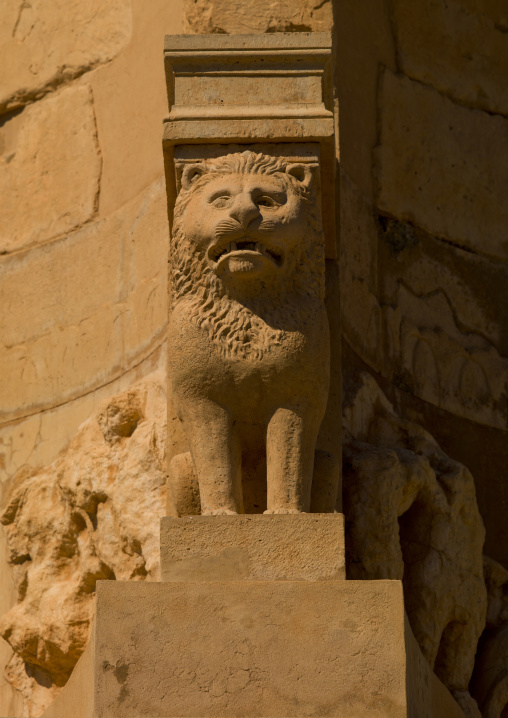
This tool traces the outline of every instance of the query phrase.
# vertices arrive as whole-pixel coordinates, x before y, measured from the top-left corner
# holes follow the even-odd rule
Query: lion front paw
[[[297,514],[306,513],[297,509],[281,508],[277,508],[279,509],[268,509],[264,511],[264,514],[275,515],[275,514],[280,515]]]
[[[237,511],[226,509],[211,509],[213,510],[208,510],[203,512],[202,515],[205,516],[210,516],[233,515],[238,515]]]

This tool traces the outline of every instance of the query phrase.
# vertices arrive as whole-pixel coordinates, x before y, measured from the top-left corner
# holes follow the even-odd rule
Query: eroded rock
[[[234,34],[244,34],[270,32],[316,32],[329,31],[332,26],[332,4],[330,0],[275,0],[263,0],[257,3],[255,13],[249,4],[240,4],[232,0],[185,0],[186,32],[200,34],[215,33]]]
[[[453,694],[468,716],[479,716],[478,710],[468,691],[478,641],[485,624],[487,599],[482,570],[482,551],[485,533],[477,506],[473,478],[466,468],[448,457],[429,434],[418,425],[400,419],[371,376],[363,373],[345,409],[346,436],[344,446],[344,511],[347,522],[348,577],[358,579],[398,579],[403,581],[406,607],[411,626],[423,653],[438,676]]]
[[[498,563],[488,557],[484,557],[484,572],[488,595],[487,626],[479,644],[474,674],[471,683],[471,690],[481,709],[483,718],[503,718],[506,714],[506,710],[508,706],[508,571]]]
[[[11,489],[8,504],[1,519],[7,533],[10,563],[18,593],[18,603],[0,620],[0,632],[16,654],[7,669],[8,680],[26,697],[26,715],[37,715],[67,680],[86,644],[93,615],[95,583],[98,579],[159,580],[159,519],[164,513],[165,482],[164,457],[166,406],[162,377],[155,374],[127,392],[108,401],[100,411],[82,426],[66,451],[49,467],[19,472]]]

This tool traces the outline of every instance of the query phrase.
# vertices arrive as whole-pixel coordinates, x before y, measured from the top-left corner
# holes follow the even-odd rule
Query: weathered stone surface
[[[167,111],[167,100],[165,92],[164,67],[161,56],[164,33],[182,33],[183,12],[182,0],[152,0],[148,3],[143,0],[131,0],[133,30],[129,43],[113,62],[102,65],[87,76],[92,87],[103,159],[99,208],[102,216],[107,216],[141,193],[152,183],[163,174],[163,161],[160,142],[161,119]]]
[[[47,704],[69,676],[87,641],[90,621],[93,615],[95,583],[98,578],[133,580],[158,580],[160,575],[159,556],[159,519],[164,513],[165,476],[164,463],[166,401],[161,387],[162,377],[155,376],[124,394],[111,399],[97,415],[84,424],[66,451],[51,465],[43,469],[21,471],[14,480],[2,519],[7,534],[10,566],[18,592],[17,603],[0,621],[0,633],[16,652],[7,669],[9,679],[24,698],[26,715],[33,715]],[[36,687],[42,683],[44,690]]]
[[[131,31],[130,3],[125,0],[115,0],[99,5],[93,0],[81,0],[75,3],[69,3],[64,0],[3,0],[0,9],[0,64],[2,68],[2,88],[0,92],[0,111],[18,106],[37,98],[62,83],[81,74],[95,65],[112,59],[122,48],[129,39]]]
[[[405,621],[401,584],[393,581],[226,581],[205,582],[180,582],[153,584],[102,582],[98,585],[96,622],[92,642],[67,687],[44,714],[47,718],[89,718],[103,716],[124,718],[186,716],[266,716],[324,716],[388,718],[463,718],[464,713],[428,668]]]
[[[485,556],[484,561],[484,571],[488,595],[487,626],[480,642],[476,660],[475,669],[471,683],[471,690],[481,709],[483,718],[504,718],[508,704],[508,571],[498,563]]]
[[[508,242],[506,238],[506,227],[508,223],[508,206],[505,199],[508,194],[508,164],[504,161],[508,151],[508,119],[459,106],[433,89],[387,70],[384,74],[378,100],[380,106],[381,132],[380,143],[375,152],[378,189],[377,203],[380,210],[398,219],[412,222],[429,232],[468,249],[505,261],[508,257]]]
[[[0,130],[0,194],[2,198],[2,217],[0,221],[0,255],[30,246],[70,231],[93,217],[97,209],[101,164],[101,160],[97,137],[91,86],[81,86],[67,89],[30,107],[6,122]]]
[[[424,655],[437,674],[470,716],[480,716],[467,690],[474,663],[477,643],[485,624],[487,598],[482,569],[482,550],[485,533],[476,502],[473,478],[466,468],[444,454],[430,435],[417,425],[399,419],[373,379],[364,373],[346,405],[345,423],[351,437],[344,445],[344,511],[347,521],[348,577],[369,579],[396,578],[403,580],[406,610],[413,630]]]
[[[2,315],[0,329],[4,351],[26,358],[11,363],[3,356],[1,397],[0,454],[0,480],[4,484],[2,498],[8,493],[9,479],[23,464],[46,465],[71,441],[79,426],[105,398],[123,390],[164,362],[166,303],[167,216],[163,193],[149,188],[163,173],[160,146],[160,125],[166,101],[161,57],[163,32],[182,32],[182,10],[180,0],[144,2],[140,0],[114,0],[103,7],[87,0],[71,3],[57,1],[6,2],[0,7],[0,111],[25,108],[2,117],[0,148],[0,224],[10,222],[8,234],[1,230],[0,253],[13,250],[11,257],[0,257]],[[0,677],[0,716],[22,716],[21,694]],[[0,554],[0,616],[11,607],[10,568]],[[90,232],[88,250],[78,251],[73,243],[82,226],[97,220],[96,210],[107,223],[96,228],[102,239]],[[30,678],[30,702],[35,715],[48,690]],[[40,277],[41,259],[39,240],[55,250]],[[114,302],[116,309],[102,325],[100,320],[101,302]],[[0,639],[0,676],[12,649]],[[6,200],[18,202],[14,221]],[[46,325],[42,333],[39,326],[39,309]],[[18,678],[27,674],[21,661]],[[17,278],[3,274],[6,265]],[[86,139],[88,129],[93,130],[92,142]],[[37,378],[28,379],[32,365]],[[14,345],[4,346],[8,334]],[[13,292],[6,301],[2,290]],[[106,259],[106,268],[96,264]]]
[[[166,342],[163,342],[145,359],[117,379],[74,400],[55,407],[51,409],[0,425],[0,471],[3,482],[8,482],[23,465],[39,466],[51,463],[60,452],[69,445],[81,424],[98,411],[99,407],[110,397],[126,390],[133,384],[158,369],[166,366]]]
[[[2,331],[3,345],[0,349],[1,374],[11,377],[2,394],[0,420],[7,421],[48,409],[88,393],[119,377],[153,352],[163,342],[166,320],[166,287],[167,221],[163,183],[160,179],[138,198],[110,217],[93,223],[67,237],[20,255],[12,255],[0,259],[0,295],[3,308]],[[23,287],[22,303],[18,298]]]
[[[211,517],[194,516],[182,518],[164,517],[161,523],[161,581],[203,581],[250,580],[254,581],[303,580],[336,580],[345,578],[344,543],[344,520],[342,514],[304,514],[293,516],[264,516],[254,515]]]
[[[391,0],[394,30],[397,38],[398,59],[402,71],[417,80],[434,87],[462,104],[508,115],[508,67],[506,61],[508,54],[508,13],[504,0],[435,0],[418,0],[408,3],[403,0]]]
[[[508,336],[504,329],[504,316],[499,309],[508,303],[508,269],[505,264],[461,249],[434,237],[409,224],[380,217],[347,176],[343,175],[341,183],[342,280],[341,295],[344,334],[352,347],[371,367],[396,384],[433,405],[488,426],[506,429],[508,413],[506,399],[508,388]]]
[[[270,0],[258,1],[254,13],[252,6],[247,3],[239,3],[234,0],[184,0],[186,32],[201,34],[217,33],[236,34],[245,34],[271,32],[317,32],[330,30],[332,26],[332,0]]]

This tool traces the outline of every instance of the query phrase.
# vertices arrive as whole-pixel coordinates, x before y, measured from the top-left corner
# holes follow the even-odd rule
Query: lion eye
[[[263,197],[258,198],[257,202],[258,206],[265,207],[276,207],[280,205],[271,197],[265,196],[261,196]]]
[[[229,195],[221,195],[212,199],[211,203],[213,207],[219,208],[223,208],[227,206],[230,200],[231,199]]]

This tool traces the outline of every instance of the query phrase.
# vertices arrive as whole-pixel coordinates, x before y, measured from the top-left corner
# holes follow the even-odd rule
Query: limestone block
[[[5,0],[0,7],[0,37],[2,76],[3,84],[0,96],[0,110],[13,108],[37,98],[67,80],[77,76],[95,65],[112,59],[122,48],[129,38],[131,30],[130,4],[124,0],[114,0],[99,6],[92,0],[83,0],[70,4],[64,0],[33,0],[29,3],[18,0]]]
[[[508,115],[508,70],[506,60],[508,53],[508,17],[505,0],[492,0],[488,3],[481,0],[438,0],[429,3],[425,0],[418,0],[410,4],[401,0],[392,3],[393,22],[397,40],[399,62],[402,70],[411,77],[437,89],[460,103],[497,113]]]
[[[96,212],[101,168],[101,161],[96,132],[92,93],[89,85],[67,89],[26,109],[6,122],[0,131],[0,194],[2,198],[2,219],[0,223],[0,252],[3,254],[39,243],[69,231],[91,219]]]
[[[98,411],[98,407],[108,398],[125,390],[145,377],[165,366],[167,362],[166,342],[164,342],[145,359],[114,381],[74,400],[45,411],[5,423],[0,425],[0,462],[2,482],[6,485],[23,465],[40,466],[49,464],[70,444],[81,424]]]
[[[391,216],[414,223],[431,233],[475,252],[506,261],[508,257],[508,245],[506,241],[506,228],[508,221],[508,206],[505,199],[508,194],[508,164],[504,161],[508,151],[508,119],[459,106],[434,90],[387,70],[384,74],[379,97],[381,120],[381,141],[375,152],[379,208]]]
[[[256,7],[256,11],[252,13],[252,7],[247,4],[240,4],[234,0],[186,0],[184,5],[186,25],[185,31],[189,33],[205,34],[214,33],[240,34],[284,32],[318,32],[331,30],[333,21],[331,0],[277,0],[261,0]]]
[[[162,376],[155,375],[110,399],[82,426],[65,452],[49,466],[37,469],[24,468],[15,477],[0,519],[7,536],[10,572],[16,588],[16,603],[0,618],[0,633],[15,652],[7,668],[7,679],[28,704],[45,707],[66,681],[85,646],[94,609],[95,582],[99,578],[116,578],[134,581],[158,579],[160,575],[159,548],[159,521],[164,512],[165,477],[164,456],[166,405]]]
[[[10,255],[0,261],[0,301],[4,308],[2,334],[4,343],[0,351],[1,372],[11,378],[3,393],[0,420],[9,421],[69,401],[92,391],[117,378],[151,354],[163,342],[167,313],[165,258],[167,254],[167,217],[162,183],[160,179],[138,197],[110,217],[92,223],[66,237],[23,254]],[[17,300],[23,286],[23,301]]]
[[[44,714],[44,718],[93,718],[97,716],[136,718],[145,714],[154,718],[195,717],[277,716],[287,718],[312,715],[339,716],[343,718],[383,717],[464,718],[464,714],[423,660],[404,618],[402,589],[400,582],[310,581],[224,581],[151,584],[100,582],[97,595],[97,613],[93,640],[68,686]],[[83,685],[88,687],[87,700],[81,703],[76,697],[86,695]]]
[[[161,58],[163,33],[182,33],[182,0],[152,0],[148,3],[143,0],[131,0],[133,32],[126,47],[114,61],[100,66],[87,76],[92,87],[103,160],[99,206],[101,215],[106,216],[118,209],[141,192],[163,174],[163,160],[160,144],[160,124],[167,107],[165,91],[164,68]]]
[[[372,174],[372,151],[378,141],[378,112],[377,93],[380,66],[396,70],[395,47],[389,14],[383,2],[370,2],[368,8],[356,0],[342,0],[335,3],[334,12],[335,16],[334,31],[336,35],[335,52],[335,72],[334,77],[337,96],[340,100],[340,108],[338,115],[340,143],[340,166],[372,203],[374,193],[374,184]]]
[[[342,514],[303,514],[299,515],[250,515],[213,517],[197,516],[182,518],[163,518],[161,524],[161,580],[165,581],[286,580],[332,580],[345,578],[343,519]]]

